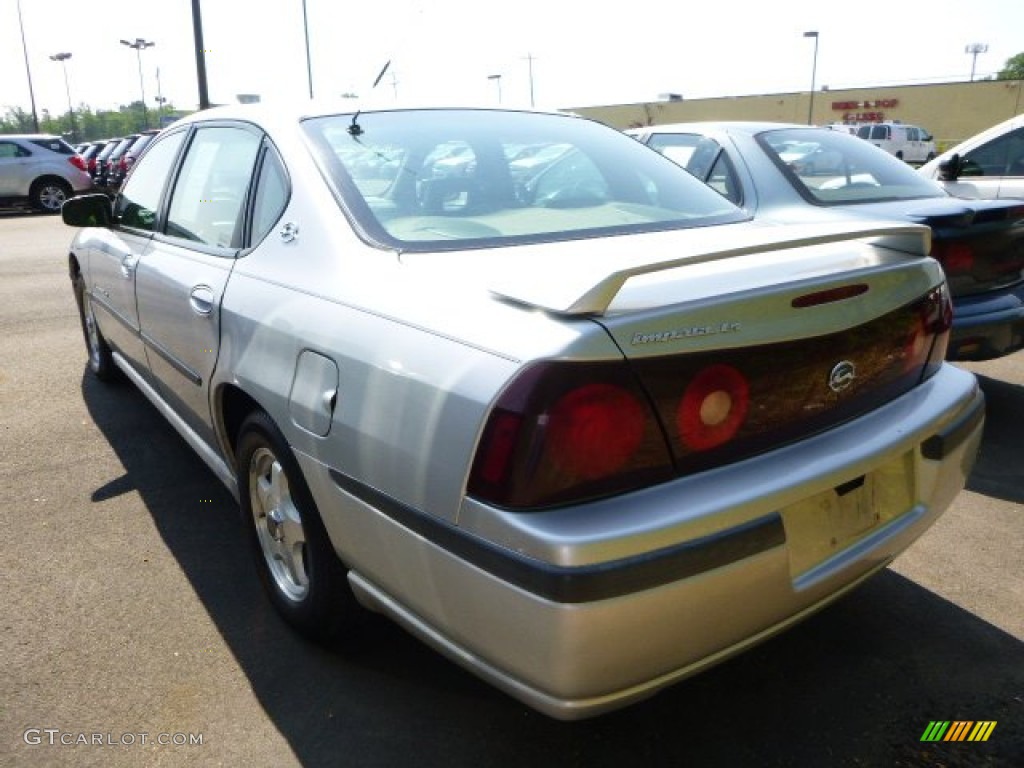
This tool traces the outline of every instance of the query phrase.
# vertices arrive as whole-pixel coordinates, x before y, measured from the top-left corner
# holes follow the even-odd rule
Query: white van
[[[866,124],[858,127],[857,136],[872,143],[905,162],[919,164],[932,160],[936,155],[935,141],[929,132],[917,126],[891,122]]]

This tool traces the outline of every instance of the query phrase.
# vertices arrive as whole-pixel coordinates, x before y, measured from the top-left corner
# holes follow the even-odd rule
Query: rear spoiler
[[[626,282],[636,276],[746,255],[850,241],[856,241],[917,256],[928,256],[931,246],[931,229],[921,225],[900,223],[844,221],[838,223],[803,225],[757,226],[738,232],[719,226],[688,230],[682,238],[679,231],[657,234],[674,235],[670,239],[618,237],[578,242],[579,254],[553,259],[543,251],[524,255],[513,275],[508,271],[491,279],[488,286],[493,293],[504,298],[560,314],[602,316]],[[634,250],[641,241],[650,246],[652,258],[646,260]],[[660,258],[667,249],[673,254],[670,258]]]

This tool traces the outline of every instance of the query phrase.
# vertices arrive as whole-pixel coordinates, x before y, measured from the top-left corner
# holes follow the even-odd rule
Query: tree
[[[1013,80],[1024,79],[1024,53],[1020,53],[1007,60],[1003,69],[997,74],[997,79],[1002,80]]]
[[[34,124],[32,114],[18,107],[8,107],[5,113],[0,119],[0,133],[18,134],[21,133],[34,133]]]
[[[144,127],[144,121],[142,101],[135,101],[116,110],[105,110],[95,111],[86,104],[80,104],[75,107],[73,136],[71,122],[67,110],[55,114],[44,108],[40,113],[40,132],[61,136],[76,141],[89,141],[129,135],[140,132]],[[32,115],[19,107],[9,107],[0,117],[0,133],[34,133]],[[161,115],[177,114],[172,103],[162,104]],[[150,127],[156,127],[157,112],[151,110],[149,114]]]

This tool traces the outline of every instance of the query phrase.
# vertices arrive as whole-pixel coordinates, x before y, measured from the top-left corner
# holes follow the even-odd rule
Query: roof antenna
[[[348,133],[353,136],[359,136],[364,132],[357,122],[362,110],[357,110],[348,129]],[[371,90],[375,89],[384,76],[391,64],[390,58],[385,64],[371,86]]]

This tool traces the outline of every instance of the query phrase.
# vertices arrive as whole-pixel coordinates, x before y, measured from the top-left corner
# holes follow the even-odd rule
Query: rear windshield
[[[810,202],[823,205],[864,203],[935,197],[945,194],[935,184],[919,174],[905,163],[875,146],[856,137],[820,128],[770,130],[758,135],[757,140],[801,195]]]
[[[489,110],[420,110],[341,115],[307,120],[304,124],[321,168],[364,235],[382,245],[410,250],[438,250],[577,238],[661,229],[684,228],[744,220],[746,215],[675,164],[612,128],[571,116]]]

